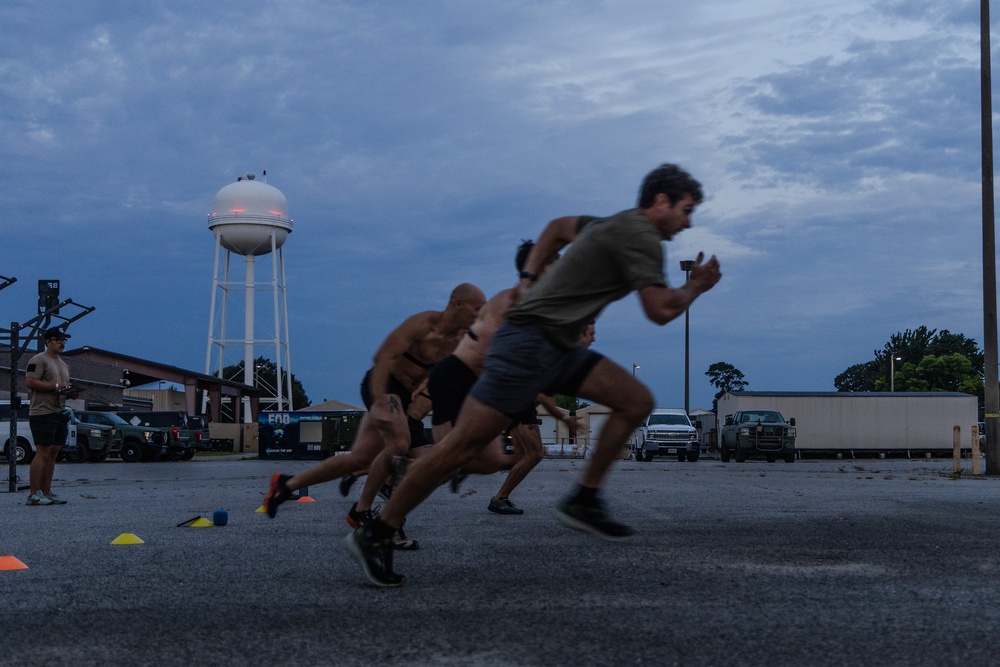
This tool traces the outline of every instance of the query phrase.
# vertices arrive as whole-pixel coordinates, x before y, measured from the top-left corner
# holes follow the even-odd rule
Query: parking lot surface
[[[498,476],[468,478],[457,495],[443,487],[408,518],[407,533],[421,542],[418,552],[396,552],[396,569],[409,577],[403,589],[374,589],[342,549],[349,503],[332,483],[310,488],[311,502],[285,503],[274,521],[259,511],[270,473],[306,468],[311,463],[229,458],[168,463],[58,465],[54,489],[70,503],[59,507],[26,507],[26,492],[0,494],[0,556],[13,556],[28,569],[0,571],[1,665],[824,665],[988,665],[1000,660],[990,639],[1000,624],[1000,502],[1000,480],[953,475],[949,460],[889,460],[720,463],[716,460],[619,462],[609,479],[605,496],[615,517],[632,525],[638,534],[625,543],[605,543],[560,527],[553,518],[554,507],[578,476],[583,460],[544,460],[511,498],[526,511],[522,516],[490,515],[485,506],[502,481]],[[210,519],[218,508],[229,511],[226,527],[176,527],[197,515]],[[142,544],[111,544],[122,535],[135,535]]]

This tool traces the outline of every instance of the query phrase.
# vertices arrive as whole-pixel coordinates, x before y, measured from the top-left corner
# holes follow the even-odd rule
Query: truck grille
[[[761,426],[759,430],[751,429],[751,436],[758,450],[782,450],[783,440],[786,436],[786,431],[785,427],[775,426]]]
[[[695,439],[690,433],[686,432],[673,433],[655,432],[649,432],[646,439],[652,442],[679,443],[685,444]]]

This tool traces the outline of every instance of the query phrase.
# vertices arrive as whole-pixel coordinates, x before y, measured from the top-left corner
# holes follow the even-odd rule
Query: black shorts
[[[511,427],[522,424],[531,425],[538,425],[539,421],[537,411],[537,405],[532,403],[531,407],[525,410],[513,417]]]
[[[432,417],[432,424],[436,426],[447,423],[454,425],[463,402],[477,378],[474,372],[463,362],[454,355],[450,355],[431,368],[428,379],[428,391],[431,396],[433,410]]]
[[[407,415],[410,437],[410,449],[423,446],[429,445],[430,443],[427,437],[423,422]]]
[[[29,416],[29,424],[33,439],[36,446],[65,445],[68,437],[68,416],[62,412],[49,414]]]
[[[386,393],[398,396],[401,403],[401,408],[404,413],[407,411],[412,401],[412,391],[408,389],[398,380],[390,374]],[[370,386],[371,370],[369,370],[364,377],[361,384],[361,394],[365,407],[370,411],[373,404],[373,400]]]

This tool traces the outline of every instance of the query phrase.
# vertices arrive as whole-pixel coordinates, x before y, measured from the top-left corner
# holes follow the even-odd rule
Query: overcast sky
[[[717,360],[742,370],[752,390],[833,391],[833,379],[850,365],[867,361],[897,332],[923,325],[983,340],[980,142],[979,3],[968,0],[775,0],[488,2],[281,1],[269,2],[44,2],[5,0],[0,12],[0,200],[3,210],[0,274],[19,281],[0,293],[0,322],[24,321],[36,315],[37,279],[61,279],[63,296],[97,309],[71,326],[71,348],[87,345],[205,371],[215,241],[206,223],[216,192],[244,173],[262,174],[287,197],[294,228],[285,245],[292,369],[314,403],[331,398],[359,405],[358,386],[380,341],[409,314],[442,309],[453,286],[472,281],[489,295],[514,284],[513,252],[521,239],[535,238],[550,218],[576,214],[607,215],[634,206],[640,179],[660,162],[678,162],[703,183],[707,200],[694,212],[694,227],[666,245],[668,280],[683,283],[678,260],[717,254],[725,277],[690,309],[691,408],[710,408],[714,391],[704,373]],[[684,318],[659,328],[645,319],[634,294],[607,309],[597,323],[597,349],[638,374],[664,407],[683,406]],[[274,336],[270,315],[260,312],[259,338]]]

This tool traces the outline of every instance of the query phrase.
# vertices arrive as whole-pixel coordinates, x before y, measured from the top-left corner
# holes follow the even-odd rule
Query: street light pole
[[[1000,475],[1000,381],[998,377],[998,334],[997,311],[996,256],[994,196],[994,159],[993,150],[991,61],[989,0],[980,0],[981,55],[980,59],[981,81],[981,173],[983,278],[984,354],[984,419],[986,427],[986,475]]]
[[[899,357],[893,352],[890,356],[891,369],[890,376],[890,392],[894,392],[894,362],[898,360],[901,361],[903,357]]]
[[[636,364],[633,363],[632,366],[632,372],[634,378],[635,376],[635,371],[640,368],[640,366]]]
[[[684,375],[684,403],[685,413],[690,415],[689,382],[690,353],[689,334],[689,309],[685,308],[685,352]],[[685,273],[685,284],[688,282],[690,273],[695,263],[693,260],[680,260],[680,267]]]

